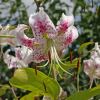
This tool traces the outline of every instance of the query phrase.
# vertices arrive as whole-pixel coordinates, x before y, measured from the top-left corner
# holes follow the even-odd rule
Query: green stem
[[[91,89],[93,84],[93,78],[90,79],[90,84],[89,88]]]
[[[15,36],[11,35],[0,35],[0,38],[15,38]]]
[[[12,86],[11,89],[11,90],[15,98],[15,100],[19,100],[18,99],[14,90]]]
[[[79,93],[79,73],[77,73],[77,90]]]
[[[96,86],[98,85],[97,80],[96,82],[96,78],[94,81]]]

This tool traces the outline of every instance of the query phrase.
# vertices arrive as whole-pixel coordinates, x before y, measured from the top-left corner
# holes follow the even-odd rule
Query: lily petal
[[[30,61],[33,61],[37,63],[41,63],[40,62],[48,60],[48,51],[47,44],[47,40],[43,39],[39,37],[38,37],[34,39],[36,40],[35,41],[39,43],[38,45],[34,46],[33,52],[32,55],[31,53],[29,57]]]
[[[48,38],[46,37],[50,38],[54,38],[57,34],[56,30],[54,25],[47,14],[44,12],[43,8],[40,8],[39,12],[38,12],[35,14],[30,15],[29,22],[30,25],[34,34],[34,36],[40,36],[45,37]]]
[[[10,25],[8,25],[4,27],[2,26],[1,25],[0,36],[0,43],[1,45],[5,44],[9,44],[12,45],[15,40],[14,37],[15,39],[15,33],[14,35],[15,31],[14,29],[10,30]],[[12,35],[12,33],[13,33],[13,34]]]
[[[57,25],[56,29],[57,29],[58,34],[59,34],[67,32],[68,27],[74,24],[74,19],[73,15],[69,16],[67,16],[64,14],[62,14],[62,16],[58,22]]]
[[[61,34],[57,36],[57,38],[55,40],[55,44],[58,51],[62,51],[63,50],[75,40],[78,38],[78,33],[77,29],[73,26],[70,26],[65,34]]]
[[[9,52],[11,50],[9,50],[4,54],[3,59],[4,57],[4,61],[8,66],[8,68],[11,68],[9,69],[14,68],[27,67],[30,62],[30,58],[29,60],[28,57],[32,52],[31,50],[24,46],[16,48],[15,49],[15,56],[10,55]]]
[[[84,60],[83,64],[84,62],[84,72],[91,78],[95,78],[100,79],[100,58],[96,58],[94,59]]]
[[[34,38],[30,38],[26,36],[24,32],[28,27],[27,25],[21,24],[17,26],[19,27],[16,28],[16,38],[19,44],[23,45],[30,48],[33,48],[34,44]]]

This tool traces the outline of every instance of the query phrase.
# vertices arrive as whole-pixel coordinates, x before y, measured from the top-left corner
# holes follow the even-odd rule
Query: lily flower
[[[94,78],[92,79],[98,78],[96,79],[100,79],[100,48],[98,44],[99,43],[95,43],[95,47],[93,49],[91,53],[91,58],[88,60],[84,60],[84,71],[90,78],[90,79]]]
[[[57,25],[57,27],[55,27],[53,23],[50,19],[48,15],[44,12],[43,8],[40,8],[39,12],[38,12],[34,14],[30,15],[29,20],[29,25],[31,26],[33,33],[34,38],[30,38],[25,35],[24,32],[24,28],[19,32],[16,34],[17,42],[18,40],[20,44],[25,46],[32,50],[32,54],[31,52],[29,56],[30,61],[37,63],[41,63],[43,61],[47,61],[47,60],[51,61],[51,65],[55,63],[57,63],[58,64],[60,69],[61,69],[65,72],[68,72],[60,66],[63,64],[58,56],[59,52],[63,52],[63,50],[75,40],[76,40],[78,36],[78,32],[76,28],[73,26],[74,22],[74,20],[73,16],[65,16],[63,13],[62,16],[58,22]],[[25,25],[20,25],[17,27],[17,31],[18,30],[24,26]]]
[[[48,15],[44,12],[43,8],[40,8],[39,12],[38,12],[35,14],[30,15],[29,20],[29,25],[31,26],[35,40],[38,40],[36,39],[43,40],[40,42],[44,41],[44,42],[41,47],[41,45],[41,43],[37,41],[39,44],[38,48],[35,53],[38,52],[40,48],[42,49],[42,52],[40,52],[40,56],[42,54],[44,55],[43,51],[48,54],[49,50],[51,53],[51,48],[57,48],[55,49],[59,52],[57,53],[61,52],[78,37],[78,33],[77,29],[73,26],[74,22],[74,20],[73,16],[65,16],[63,13],[62,16],[60,19],[60,21],[58,21],[57,26],[56,28],[53,23],[50,19]],[[44,45],[45,43],[45,47]]]
[[[67,71],[63,69],[60,64],[63,64],[60,59],[58,55],[60,52],[64,52],[62,51],[75,40],[76,40],[78,36],[78,32],[76,28],[73,26],[74,22],[74,17],[72,16],[67,16],[63,14],[62,15],[62,16],[58,22],[56,28],[53,23],[50,19],[48,15],[44,12],[43,8],[40,8],[39,12],[38,12],[34,14],[30,15],[29,20],[29,24],[31,27],[33,32],[33,36],[35,37],[31,38],[27,37],[24,32],[27,27],[27,25],[21,24],[17,26],[18,27],[14,29],[15,33],[15,40],[18,41],[14,44],[20,44],[18,45],[24,46],[31,51],[27,56],[27,60],[20,56],[15,59],[19,60],[21,58],[22,58],[21,61],[25,63],[25,64],[29,64],[30,62],[41,63],[43,61],[47,61],[47,60],[51,61],[51,65],[55,63],[57,63],[62,70],[66,72]]]

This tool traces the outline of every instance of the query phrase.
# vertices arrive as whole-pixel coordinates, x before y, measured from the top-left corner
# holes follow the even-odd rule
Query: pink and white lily
[[[62,16],[60,19],[60,21],[58,21],[57,26],[56,28],[54,25],[47,14],[44,12],[43,8],[40,8],[39,12],[35,13],[37,14],[30,15],[29,22],[30,25],[32,29],[35,40],[39,40],[35,42],[39,42],[37,43],[39,44],[36,51],[35,47],[33,47],[35,50],[35,56],[33,56],[34,59],[34,57],[38,58],[39,57],[38,55],[36,56],[37,53],[41,55],[42,55],[43,60],[42,58],[40,61],[40,62],[44,60],[45,56],[44,53],[47,54],[47,58],[48,56],[48,52],[52,50],[51,49],[52,47],[56,48],[57,52],[61,52],[70,44],[78,37],[78,33],[77,29],[73,26],[74,22],[74,20],[73,16],[65,16],[63,13]],[[41,50],[41,52],[38,51]],[[42,42],[42,47],[41,45]],[[36,62],[38,62],[37,60]]]
[[[44,12],[43,8],[40,8],[39,12],[38,12],[34,14],[30,15],[29,20],[29,25],[31,26],[33,34],[34,37],[32,38],[27,37],[24,32],[24,31],[27,27],[26,25],[22,24],[18,25],[16,29],[14,30],[15,32],[15,40],[18,41],[14,44],[16,45],[20,44],[18,45],[24,46],[30,50],[32,52],[25,58],[29,58],[29,61],[28,59],[26,60],[22,59],[22,60],[24,63],[27,62],[26,64],[31,63],[29,62],[34,62],[39,63],[43,61],[49,60],[54,61],[56,61],[56,63],[59,63],[60,59],[58,55],[60,53],[69,45],[75,40],[76,40],[78,36],[78,32],[76,28],[73,26],[74,22],[74,17],[72,16],[67,16],[63,14],[62,15],[62,16],[58,22],[56,28],[54,25],[47,14]],[[19,59],[18,57],[17,59]]]
[[[87,60],[84,60],[84,71],[90,78],[91,80],[91,78],[96,79],[94,78],[100,79],[100,48],[98,44],[99,43],[95,43],[95,47],[93,49],[91,53],[91,58]]]

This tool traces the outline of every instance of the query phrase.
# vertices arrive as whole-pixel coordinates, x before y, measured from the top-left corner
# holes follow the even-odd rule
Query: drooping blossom
[[[91,53],[91,55],[90,59],[86,60],[84,60],[84,71],[89,77],[94,79],[95,78],[100,79],[100,48],[98,44],[99,43],[95,43],[95,47],[93,49]]]

